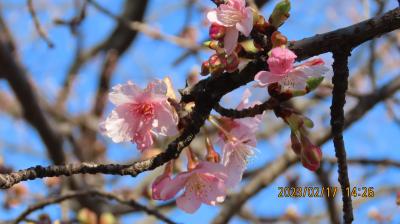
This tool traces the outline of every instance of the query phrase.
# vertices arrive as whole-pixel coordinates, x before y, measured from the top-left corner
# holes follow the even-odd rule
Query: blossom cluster
[[[265,71],[259,71],[255,76],[256,87],[267,88],[271,96],[279,99],[284,95],[286,99],[296,96],[304,95],[314,89],[322,82],[323,76],[328,70],[321,58],[315,58],[301,64],[295,65],[296,54],[286,47],[287,38],[277,30],[288,17],[290,2],[285,0],[278,4],[267,22],[262,15],[246,5],[245,0],[224,0],[218,1],[217,8],[210,10],[206,16],[211,25],[209,33],[211,40],[206,44],[216,52],[202,66],[202,75],[220,75],[225,72],[227,76],[238,71],[242,62],[267,58]],[[219,133],[211,141],[207,136],[205,146],[206,156],[202,159],[195,156],[191,149],[187,146],[187,170],[174,175],[174,161],[170,161],[165,165],[164,172],[153,181],[152,188],[152,198],[156,200],[168,200],[174,198],[179,192],[184,191],[176,199],[177,206],[188,213],[194,213],[202,204],[215,205],[224,201],[228,190],[235,188],[240,182],[249,160],[254,154],[257,141],[256,132],[263,119],[263,114],[255,116],[237,119],[214,115],[210,115],[209,120]],[[101,132],[116,142],[134,142],[141,153],[152,147],[155,137],[162,136],[175,136],[179,134],[178,124],[179,120],[178,112],[172,102],[178,102],[174,95],[168,94],[171,90],[168,79],[151,81],[144,90],[132,82],[115,86],[109,95],[110,100],[116,107],[100,125]],[[301,159],[302,165],[313,172],[319,168],[322,157],[322,153],[320,148],[312,144],[308,137],[306,128],[312,127],[312,121],[300,114],[288,110],[283,113],[276,114],[287,123],[291,130],[292,149]],[[251,91],[247,88],[242,99],[236,109],[241,110],[254,106],[259,102],[249,102]],[[260,35],[267,37],[267,42],[260,42]],[[220,153],[213,146],[218,146]]]

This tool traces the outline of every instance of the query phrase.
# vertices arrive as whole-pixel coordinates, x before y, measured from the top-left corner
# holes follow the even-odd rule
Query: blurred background
[[[208,0],[180,0],[176,1],[148,0],[81,1],[57,0],[52,1],[38,0],[32,2],[42,29],[48,38],[47,42],[39,36],[25,0],[1,0],[0,5],[2,27],[7,26],[17,48],[18,56],[38,97],[38,101],[52,126],[61,136],[62,147],[59,149],[66,157],[48,156],[48,150],[34,126],[25,120],[21,112],[21,104],[6,81],[0,78],[0,160],[2,173],[38,165],[54,165],[54,158],[70,162],[127,163],[160,153],[171,139],[158,139],[155,148],[145,155],[140,155],[133,144],[116,144],[98,133],[97,123],[110,112],[112,106],[105,98],[109,87],[131,80],[144,88],[151,79],[169,76],[172,80],[175,89],[184,88],[187,79],[197,80],[202,61],[207,60],[212,52],[198,46],[208,38],[208,25],[203,15],[214,5]],[[354,122],[346,129],[344,135],[349,163],[349,175],[352,186],[374,188],[375,196],[369,198],[353,197],[355,223],[400,223],[399,207],[396,203],[396,193],[400,184],[399,172],[400,164],[400,97],[399,93],[377,100],[373,97],[387,85],[400,78],[400,31],[398,30],[362,45],[353,51],[350,60],[350,83],[345,110],[347,118]],[[292,105],[312,119],[316,123],[310,134],[315,142],[322,144],[324,159],[321,169],[316,173],[310,172],[295,161],[280,170],[276,178],[267,181],[233,218],[230,223],[330,223],[332,213],[341,218],[341,194],[334,157],[333,145],[329,138],[330,125],[331,81],[329,75],[318,90],[311,94],[291,101]],[[221,208],[203,205],[195,214],[187,214],[175,208],[174,202],[157,202],[148,199],[149,185],[163,169],[159,168],[154,171],[144,173],[135,178],[128,177],[96,175],[84,175],[71,178],[47,178],[21,183],[6,191],[0,191],[0,221],[10,220],[16,217],[31,204],[54,195],[58,195],[71,189],[88,189],[97,188],[123,194],[151,207],[162,206],[157,209],[179,223],[210,223],[218,214]],[[280,30],[290,40],[296,40],[348,26],[383,13],[398,6],[398,2],[393,0],[293,0],[291,16]],[[265,171],[285,153],[289,145],[289,131],[284,124],[271,113],[267,113],[260,129],[256,156],[249,161],[248,172],[241,183],[243,187],[258,174]],[[38,220],[41,214],[46,214],[53,220],[76,220],[77,214],[86,208],[95,213],[112,212],[120,223],[158,223],[158,221],[141,212],[108,202],[83,198],[64,202],[35,212],[28,217],[32,220]],[[278,198],[278,187],[297,186],[322,186],[338,186],[338,193],[333,201],[322,198]],[[223,97],[222,104],[228,107],[236,106],[245,88],[252,90],[252,100],[265,100],[268,96],[265,90],[253,88],[254,82]],[[204,137],[213,133],[212,127],[208,124],[192,144],[193,149],[204,155]],[[277,0],[253,0],[249,3],[258,5],[263,15],[268,18]],[[323,54],[323,58],[330,65],[333,61],[331,54]],[[136,21],[130,29],[122,23]],[[241,192],[239,187],[232,192]]]

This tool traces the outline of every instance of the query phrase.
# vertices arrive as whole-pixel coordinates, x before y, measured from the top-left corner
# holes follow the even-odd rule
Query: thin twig
[[[51,41],[42,27],[38,18],[35,10],[33,5],[33,1],[31,0],[27,0],[28,9],[34,23],[36,29],[40,37],[45,41],[49,48],[53,48],[54,46],[53,42]]]
[[[348,64],[348,58],[350,54],[350,50],[344,50],[342,51],[334,52],[333,54],[334,62],[332,66],[333,67],[334,75],[332,79],[332,82],[334,86],[332,94],[333,94],[331,110],[331,121],[333,140],[334,145],[335,149],[335,153],[338,160],[338,180],[341,186],[342,192],[346,192],[346,188],[350,188],[350,181],[349,181],[345,146],[343,138],[344,121],[344,109],[346,92],[348,87],[348,79],[349,75]],[[343,206],[343,216],[345,224],[352,223],[353,219],[353,215],[352,200],[350,195],[344,193],[342,194]]]
[[[110,200],[114,200],[119,203],[127,205],[144,212],[150,215],[154,216],[160,220],[164,221],[166,223],[173,224],[177,223],[155,210],[147,207],[135,201],[136,200],[122,198],[122,197],[112,193],[95,190],[90,190],[86,191],[80,191],[67,193],[63,195],[57,197],[51,198],[46,199],[30,206],[15,219],[14,224],[17,224],[22,221],[25,220],[28,215],[38,210],[50,205],[60,203],[60,202],[74,198],[85,196],[96,196],[104,198]]]

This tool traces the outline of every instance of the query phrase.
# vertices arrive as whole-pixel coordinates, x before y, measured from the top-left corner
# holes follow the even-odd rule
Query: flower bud
[[[280,27],[288,18],[291,5],[289,0],[283,0],[276,5],[269,19],[269,23],[276,28]]]
[[[226,68],[225,68],[227,72],[231,73],[237,70],[239,65],[239,59],[237,54],[235,53],[233,53],[229,55],[226,60],[227,61]]]
[[[301,155],[301,161],[304,167],[312,171],[316,171],[320,167],[320,163],[322,159],[322,152],[320,148],[320,147],[313,145],[306,136],[302,135],[301,137],[301,141],[303,148]]]
[[[218,6],[221,4],[225,4],[226,2],[226,0],[212,0],[212,2],[213,2]]]
[[[272,34],[271,39],[271,40],[273,47],[273,48],[278,47],[282,45],[286,45],[288,40],[287,41],[287,37],[282,34],[278,31],[276,31]]]
[[[291,147],[296,154],[299,155],[301,154],[302,146],[300,142],[300,141],[296,135],[294,131],[291,131],[291,136],[290,134],[291,142]]]
[[[220,48],[223,48],[223,43],[221,41],[215,40],[210,40],[212,41],[207,41],[203,43],[203,45],[211,49],[216,50]]]
[[[254,22],[254,29],[262,33],[265,33],[270,26],[270,25],[261,14],[255,16],[256,18]]]
[[[203,76],[205,76],[209,74],[210,72],[210,65],[209,61],[205,61],[202,63],[201,70],[200,74]]]
[[[224,37],[226,32],[226,28],[225,27],[215,23],[213,23],[210,27],[209,31],[209,35],[211,39],[215,40],[219,40],[223,38]]]
[[[216,75],[220,74],[224,71],[226,63],[226,59],[216,54],[215,54],[210,57],[208,62],[209,62],[210,73],[214,75]]]
[[[105,213],[101,214],[100,219],[100,223],[98,224],[116,224],[117,222],[116,218],[115,217],[112,213],[106,212],[108,213]]]

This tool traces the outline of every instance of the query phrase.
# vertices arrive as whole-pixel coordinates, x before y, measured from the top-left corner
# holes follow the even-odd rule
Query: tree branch
[[[105,192],[96,190],[90,190],[86,191],[80,191],[67,193],[63,195],[57,197],[51,198],[46,199],[35,204],[31,205],[23,212],[11,223],[16,224],[22,221],[30,214],[35,211],[43,208],[50,205],[59,203],[63,201],[79,197],[88,196],[96,196],[104,198],[110,200],[114,200],[119,203],[127,205],[144,212],[150,215],[154,216],[160,220],[164,221],[166,223],[173,224],[177,223],[167,217],[157,211],[158,210],[151,209],[131,199],[126,199],[112,193]]]
[[[346,188],[350,188],[350,181],[349,181],[345,146],[343,138],[344,118],[344,111],[343,109],[346,101],[345,98],[348,85],[349,70],[348,67],[348,58],[350,55],[350,51],[345,50],[341,52],[334,52],[333,54],[334,62],[332,66],[334,73],[332,80],[333,85],[334,85],[332,93],[333,97],[332,99],[331,114],[331,123],[334,147],[336,156],[338,160],[338,180],[341,186],[342,192],[346,192]],[[343,217],[345,223],[352,223],[353,217],[352,200],[350,195],[344,193],[342,194],[343,206]]]

